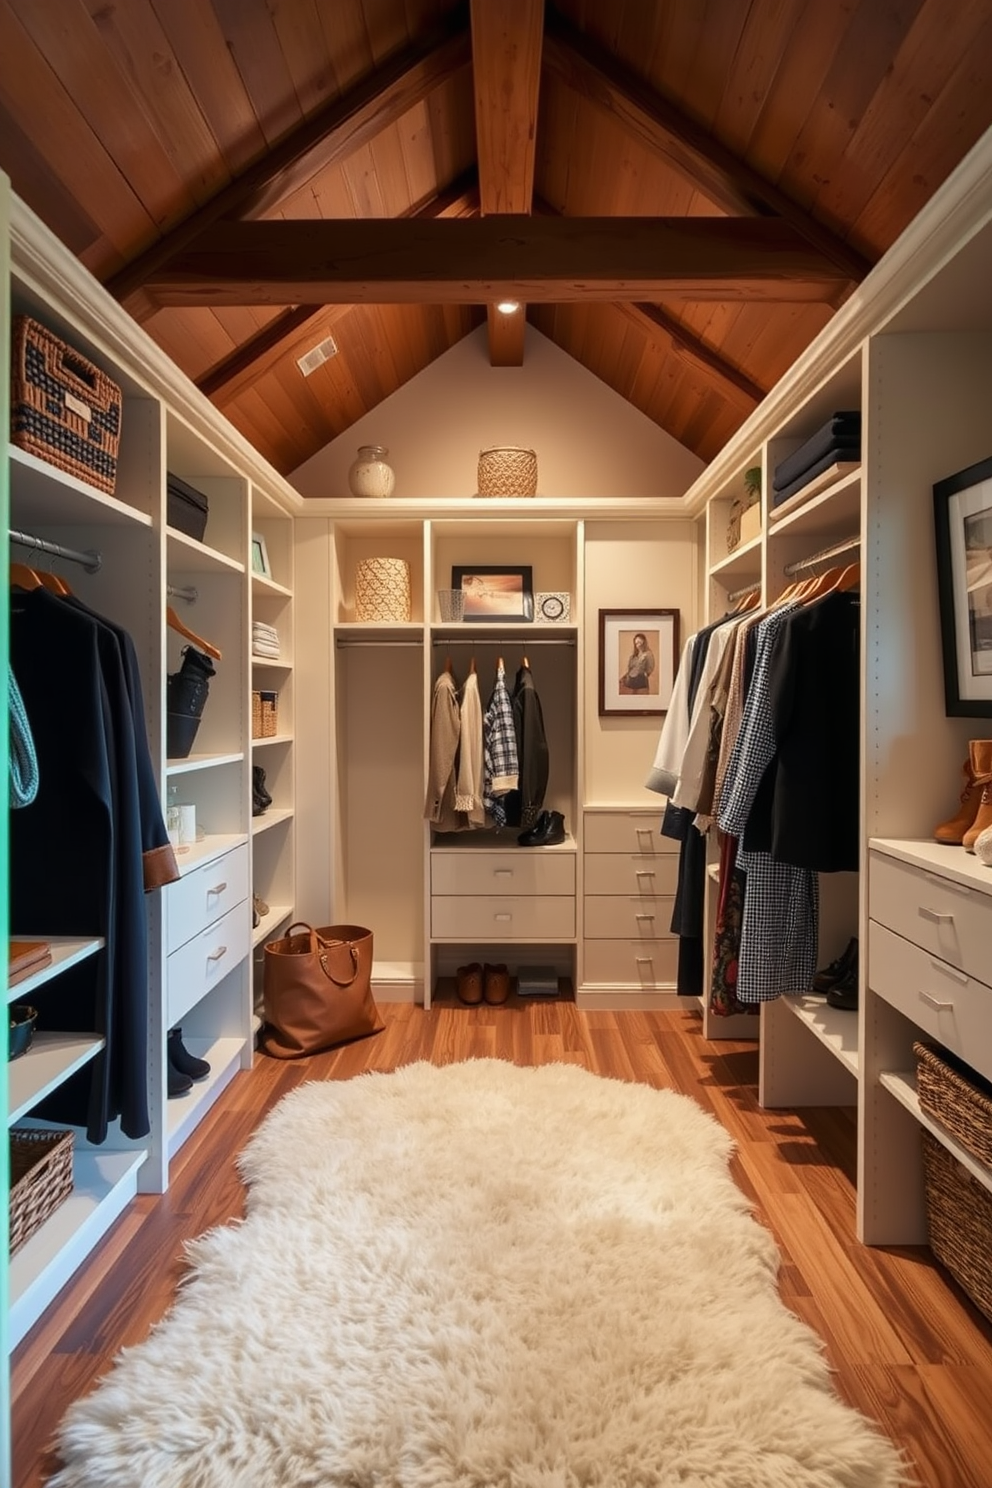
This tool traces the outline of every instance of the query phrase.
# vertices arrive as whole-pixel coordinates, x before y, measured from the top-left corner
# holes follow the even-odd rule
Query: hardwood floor
[[[570,1002],[524,1003],[515,998],[503,1008],[381,1006],[386,1030],[371,1040],[289,1065],[257,1055],[253,1071],[238,1076],[177,1157],[168,1194],[139,1197],[15,1352],[12,1373],[13,1488],[37,1488],[56,1467],[47,1444],[67,1405],[93,1387],[121,1346],[137,1344],[169,1307],[182,1267],[183,1241],[243,1213],[243,1194],[233,1160],[254,1127],[283,1095],[306,1079],[347,1079],[366,1070],[387,1071],[420,1058],[439,1063],[489,1055],[525,1064],[571,1061],[602,1075],[685,1091],[723,1122],[738,1143],[732,1173],[778,1241],[782,1255],[780,1286],[784,1301],[822,1336],[842,1397],[880,1422],[914,1462],[921,1488],[989,1488],[992,1483],[992,1327],[935,1264],[927,1248],[868,1249],[854,1239],[854,1112],[834,1109],[762,1112],[757,1105],[757,1044],[706,1042],[693,1012],[580,1012]]]

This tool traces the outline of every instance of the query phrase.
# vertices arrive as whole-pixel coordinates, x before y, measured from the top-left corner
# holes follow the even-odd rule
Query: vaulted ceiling
[[[0,163],[23,198],[277,469],[288,473],[484,321],[493,363],[512,366],[524,356],[523,317],[697,455],[710,459],[849,295],[992,121],[992,4],[979,0],[557,0],[253,0],[0,0]],[[337,352],[304,378],[297,360],[330,336]],[[505,297],[520,302],[516,316],[494,308]]]

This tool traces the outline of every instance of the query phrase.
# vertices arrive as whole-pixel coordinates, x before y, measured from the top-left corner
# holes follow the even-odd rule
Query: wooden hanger
[[[505,671],[503,657],[499,655],[497,662],[497,672],[501,672]]]
[[[446,657],[445,666],[445,671],[449,674],[453,675],[453,666],[451,657],[450,655]]]
[[[836,571],[836,576],[834,581],[824,593],[838,593],[847,592],[860,586],[861,578],[861,566],[859,560]]]
[[[222,660],[222,652],[212,644],[187,627],[171,605],[167,605],[165,615],[167,625],[192,643],[199,649],[216,660]]]
[[[528,659],[525,654],[522,658],[522,667],[529,669],[529,663]]]
[[[41,569],[38,575],[43,586],[54,594],[60,597],[71,596],[71,591],[69,587],[61,577],[52,571]]]
[[[473,655],[470,662],[470,673],[475,673],[476,669],[476,663]]]
[[[38,573],[27,565],[19,562],[11,562],[9,568],[9,582],[11,586],[16,586],[26,591],[42,587],[42,581]]]

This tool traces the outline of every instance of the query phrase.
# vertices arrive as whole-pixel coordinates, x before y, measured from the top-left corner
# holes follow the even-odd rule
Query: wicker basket
[[[69,1195],[73,1188],[73,1131],[13,1128],[10,1133],[10,1185],[9,1210],[10,1254],[15,1254]]]
[[[962,1062],[946,1051],[918,1041],[913,1047],[917,1060],[917,1093],[922,1110],[935,1119],[974,1156],[992,1169],[992,1085]]]
[[[269,691],[252,691],[252,739],[272,737],[278,733],[278,693]]]
[[[925,1192],[929,1242],[935,1257],[950,1273],[984,1315],[992,1321],[992,1193],[973,1177],[931,1133],[924,1129],[922,1133]]]
[[[355,616],[359,622],[407,622],[411,616],[411,599],[410,566],[406,560],[393,557],[379,557],[362,560],[358,566],[355,584]]]
[[[478,495],[486,497],[532,497],[536,495],[538,475],[536,454],[534,450],[517,447],[496,447],[480,451],[478,466]]]
[[[115,489],[122,406],[122,391],[105,373],[32,318],[20,315],[13,321],[11,396],[11,443],[110,495]]]

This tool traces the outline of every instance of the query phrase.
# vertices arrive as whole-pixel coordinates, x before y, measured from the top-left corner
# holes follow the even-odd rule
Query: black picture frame
[[[675,609],[599,609],[599,645],[598,668],[600,716],[652,716],[666,713],[670,704],[679,657],[680,610]],[[649,661],[649,667],[634,667],[636,686],[627,682],[635,652]]]
[[[506,566],[483,563],[478,565],[452,565],[451,588],[464,592],[465,600],[463,620],[470,623],[532,622],[534,613],[532,567],[528,565],[512,565]]]
[[[950,717],[992,717],[992,458],[985,459],[933,484],[936,561],[946,715]]]

